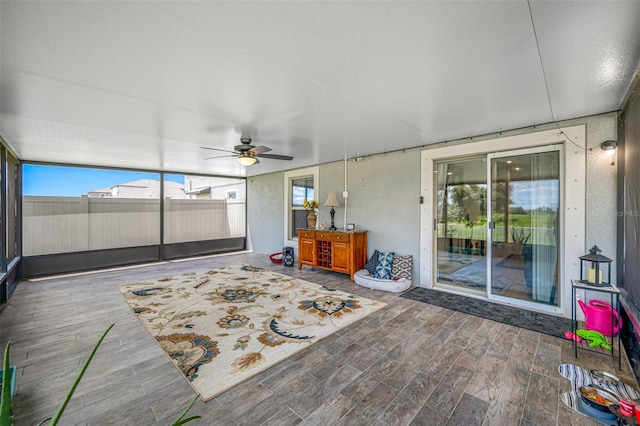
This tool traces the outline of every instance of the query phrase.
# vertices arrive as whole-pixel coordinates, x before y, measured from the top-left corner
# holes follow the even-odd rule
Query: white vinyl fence
[[[165,204],[165,243],[172,243],[218,239],[245,236],[245,227],[246,217],[244,201],[222,199],[218,200],[200,199],[166,199]]]
[[[27,196],[23,197],[23,254],[27,256],[103,249],[152,245],[160,243],[160,204],[158,199],[106,198],[90,198],[84,195],[80,197],[57,197]],[[245,237],[246,210],[244,200],[205,200],[165,199],[165,243],[172,243],[236,237]]]
[[[229,233],[228,237],[235,238],[246,236],[246,201],[242,199],[227,199],[226,202],[227,214],[227,218],[229,229]]]

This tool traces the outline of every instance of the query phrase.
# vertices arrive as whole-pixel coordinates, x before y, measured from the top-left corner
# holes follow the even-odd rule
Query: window
[[[227,199],[233,200],[237,199],[237,191],[233,190],[234,191],[227,191],[226,196]]]
[[[314,182],[313,175],[301,178],[293,179],[291,185],[291,199],[292,225],[291,234],[294,238],[298,235],[297,230],[300,228],[304,228],[307,226],[306,219],[308,212],[303,208],[304,200],[310,200],[314,199]]]
[[[298,234],[297,231],[300,228],[306,228],[307,224],[306,220],[307,212],[304,208],[303,205],[305,199],[316,199],[316,194],[319,194],[318,185],[318,167],[313,167],[285,173],[285,186],[286,190],[285,203],[285,240],[291,241],[296,239]]]

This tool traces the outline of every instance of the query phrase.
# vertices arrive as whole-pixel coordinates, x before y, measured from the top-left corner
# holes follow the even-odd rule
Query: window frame
[[[319,194],[319,167],[317,166],[306,168],[285,172],[284,177],[284,182],[283,186],[285,194],[284,199],[284,241],[285,245],[290,244],[297,244],[297,237],[293,236],[292,233],[293,211],[303,210],[303,207],[296,207],[292,206],[292,186],[293,180],[306,177],[313,177],[313,184],[314,194]]]

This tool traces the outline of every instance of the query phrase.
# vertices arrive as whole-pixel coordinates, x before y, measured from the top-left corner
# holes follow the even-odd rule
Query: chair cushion
[[[378,257],[378,261],[375,272],[374,277],[378,279],[390,279],[391,275],[391,270],[394,256],[394,252],[389,252],[385,253],[383,252],[379,252]]]
[[[395,280],[405,278],[411,281],[412,277],[412,255],[405,256],[394,256],[392,265],[391,274],[391,279]]]
[[[375,273],[376,267],[378,263],[378,257],[379,251],[376,249],[371,257],[364,266],[364,270],[365,269],[373,276]]]

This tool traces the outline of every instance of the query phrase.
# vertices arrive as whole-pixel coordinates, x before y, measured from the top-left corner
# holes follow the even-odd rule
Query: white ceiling
[[[640,64],[640,1],[481,1],[453,2],[439,1],[224,2],[2,1],[0,5],[0,134],[22,160],[226,175],[254,175],[543,123],[617,110]],[[203,150],[200,146],[233,149],[242,134],[253,137],[255,144],[270,146],[274,153],[295,156],[292,162],[265,159],[259,164],[245,169],[232,158],[202,160],[217,153]]]

